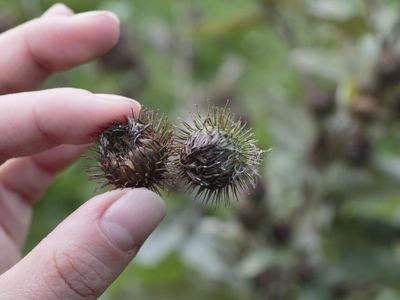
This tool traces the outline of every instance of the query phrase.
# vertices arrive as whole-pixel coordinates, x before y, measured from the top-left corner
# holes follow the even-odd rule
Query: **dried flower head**
[[[225,107],[217,107],[211,106],[205,118],[198,113],[194,115],[192,124],[184,122],[177,137],[177,144],[176,148],[178,157],[175,162],[175,166],[178,170],[179,178],[186,182],[188,190],[196,190],[196,198],[202,198],[205,203],[211,202],[217,205],[222,202],[229,203],[230,198],[238,199],[238,191],[247,191],[254,186],[258,174],[257,169],[261,161],[263,150],[257,148],[252,129],[246,129],[246,124],[241,121],[236,121],[230,110]]]
[[[111,185],[116,188],[139,187],[145,187],[157,192],[164,187],[168,178],[168,172],[169,159],[173,137],[173,131],[172,126],[165,116],[143,109],[138,116],[131,116],[127,117],[126,122],[118,122],[102,131],[95,145],[96,159],[96,165],[88,168],[91,179],[104,179],[99,188]]]

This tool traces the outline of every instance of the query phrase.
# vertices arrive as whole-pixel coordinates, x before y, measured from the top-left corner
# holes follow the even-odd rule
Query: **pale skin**
[[[41,17],[21,25],[0,35],[0,70],[0,137],[0,299],[95,299],[101,295],[134,257],[142,244],[163,218],[165,213],[164,202],[155,194],[145,189],[127,190],[118,190],[99,195],[89,200],[61,223],[25,257],[21,258],[21,252],[30,223],[32,206],[38,201],[57,174],[78,158],[87,147],[94,133],[115,120],[123,120],[125,115],[139,112],[140,106],[137,101],[116,95],[98,94],[79,89],[65,88],[28,92],[39,86],[51,73],[68,69],[94,59],[110,50],[119,38],[119,21],[115,15],[104,11],[76,14],[63,4],[56,4]]]

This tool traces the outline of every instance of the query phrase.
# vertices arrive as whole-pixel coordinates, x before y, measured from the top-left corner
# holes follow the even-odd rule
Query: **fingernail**
[[[100,222],[100,226],[104,233],[113,244],[122,251],[126,252],[138,249],[156,227],[161,221],[165,214],[165,205],[162,199],[156,194],[144,188],[139,188],[128,191],[124,194],[110,206],[104,214]]]
[[[95,95],[105,100],[110,101],[114,101],[112,102],[119,101],[128,101],[131,103],[132,103],[137,106],[138,110],[142,109],[140,103],[135,100],[130,98],[117,95],[111,94],[97,94]]]
[[[94,18],[100,17],[104,17],[104,16],[112,18],[116,22],[119,24],[120,24],[120,22],[118,16],[112,12],[108,11],[87,11],[89,12],[85,12],[74,15],[75,20],[76,19],[85,18],[91,18],[96,17]]]

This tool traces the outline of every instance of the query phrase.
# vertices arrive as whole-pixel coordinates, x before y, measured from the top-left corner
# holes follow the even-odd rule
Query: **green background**
[[[207,209],[189,195],[166,194],[167,217],[145,245],[135,262],[131,263],[101,299],[374,299],[384,300],[400,299],[400,197],[399,122],[397,77],[385,91],[374,94],[374,118],[366,121],[353,108],[363,93],[362,85],[368,86],[382,56],[382,40],[395,39],[389,64],[396,67],[399,1],[314,0],[221,0],[185,1],[181,0],[65,1],[76,12],[97,9],[111,10],[119,15],[124,36],[119,49],[108,57],[53,76],[42,88],[68,86],[86,89],[94,92],[123,94],[139,100],[143,105],[166,113],[175,124],[179,124],[179,118],[188,119],[196,104],[205,109],[209,103],[224,105],[228,99],[233,110],[254,129],[261,148],[272,149],[260,170],[262,177],[256,191],[227,207]],[[26,247],[27,252],[62,220],[94,194],[95,183],[88,180],[83,167],[88,163],[82,159],[63,172],[34,209],[33,223]],[[11,26],[39,16],[55,1],[0,1],[0,21]],[[321,118],[315,107],[325,103],[327,92],[336,110]],[[334,142],[317,146],[320,137]],[[323,163],[316,164],[314,157],[322,158]],[[367,144],[359,141],[367,138]]]

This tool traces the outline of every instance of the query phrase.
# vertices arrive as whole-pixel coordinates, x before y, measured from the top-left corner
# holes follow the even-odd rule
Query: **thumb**
[[[158,195],[145,189],[140,189],[112,191],[95,197],[86,203],[65,220],[20,262],[0,277],[0,299],[97,299],[126,266],[136,254],[142,244],[163,218],[165,213],[164,203]]]

